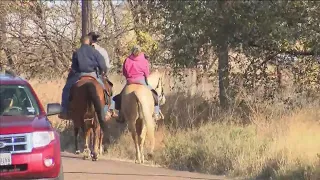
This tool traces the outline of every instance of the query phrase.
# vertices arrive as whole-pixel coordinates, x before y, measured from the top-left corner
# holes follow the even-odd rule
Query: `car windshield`
[[[21,85],[1,85],[0,88],[0,116],[29,116],[38,115],[39,113],[39,108],[34,96],[33,95],[30,90],[29,87]]]

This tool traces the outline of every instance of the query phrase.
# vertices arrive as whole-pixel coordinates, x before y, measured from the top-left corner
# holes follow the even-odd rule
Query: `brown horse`
[[[107,91],[107,95],[105,95],[105,91],[100,84],[94,77],[88,76],[82,76],[78,82],[72,87],[70,92],[69,115],[73,122],[74,126],[75,142],[76,154],[80,153],[78,146],[78,137],[79,129],[81,128],[84,134],[85,144],[83,154],[85,159],[89,158],[90,152],[89,143],[89,139],[91,131],[93,132],[93,152],[91,152],[92,161],[96,161],[98,159],[98,155],[102,153],[103,134],[105,129],[105,124],[104,107],[107,103],[109,107],[111,101],[112,83],[110,83],[103,78]]]

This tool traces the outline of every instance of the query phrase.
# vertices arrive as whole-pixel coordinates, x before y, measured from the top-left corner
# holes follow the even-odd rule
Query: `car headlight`
[[[33,132],[32,134],[32,138],[33,148],[37,148],[42,147],[47,145],[55,138],[54,133],[53,131],[42,131],[40,132]]]

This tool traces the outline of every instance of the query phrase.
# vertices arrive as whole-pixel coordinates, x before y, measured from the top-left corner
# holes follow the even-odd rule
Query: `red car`
[[[60,138],[58,133],[53,128],[47,117],[53,115],[60,113],[61,106],[57,103],[49,104],[47,106],[47,112],[45,112],[43,107],[33,89],[27,81],[17,76],[2,73],[4,74],[0,74],[0,113],[0,179],[47,179],[64,180],[60,149]]]

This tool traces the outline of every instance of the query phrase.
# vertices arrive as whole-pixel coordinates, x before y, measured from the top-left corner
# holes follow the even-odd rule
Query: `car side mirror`
[[[50,116],[59,114],[61,111],[61,105],[58,103],[51,103],[47,104],[47,116]]]

